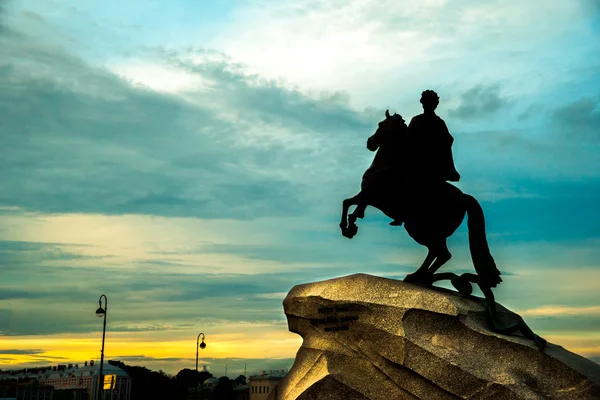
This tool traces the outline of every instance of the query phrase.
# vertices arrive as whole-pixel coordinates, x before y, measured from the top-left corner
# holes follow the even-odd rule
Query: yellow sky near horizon
[[[91,332],[84,334],[62,334],[42,336],[35,335],[21,336],[0,336],[0,352],[12,349],[39,349],[41,353],[28,355],[10,354],[2,354],[0,360],[0,369],[9,369],[36,365],[40,366],[70,363],[77,363],[81,365],[86,361],[92,360],[99,361],[102,332]],[[213,358],[221,359],[242,358],[246,359],[281,358],[293,358],[303,341],[298,335],[279,330],[268,330],[259,332],[214,334],[208,333],[205,340],[207,346],[199,352],[200,364],[211,364]],[[166,372],[174,373],[183,368],[192,368],[190,360],[195,360],[195,347],[197,338],[180,332],[165,332],[159,337],[153,337],[153,332],[144,332],[112,333],[108,330],[105,341],[105,360],[117,360],[121,357],[143,356],[148,358],[152,365],[152,359],[163,359],[182,358],[180,362],[173,363],[176,370]],[[62,357],[56,361],[40,362],[35,360],[41,358]],[[130,365],[137,365],[141,362],[126,362]],[[163,336],[170,336],[169,340]]]
[[[101,338],[101,332],[93,332],[86,334],[60,334],[41,337],[36,335],[24,336],[0,336],[0,352],[11,349],[40,349],[41,353],[32,355],[2,354],[0,369],[13,369],[23,367],[76,363],[82,364],[86,361],[92,360],[99,361]],[[303,341],[298,335],[279,330],[270,330],[248,335],[241,333],[208,335],[206,339],[207,347],[199,352],[199,363],[209,365],[215,361],[205,359],[233,359],[294,358]],[[105,360],[117,360],[121,357],[137,355],[155,359],[154,364],[162,359],[181,358],[180,362],[173,363],[173,370],[166,372],[175,373],[182,368],[194,368],[196,337],[183,337],[183,334],[167,333],[174,338],[167,340],[160,338],[153,338],[151,332],[139,333],[114,333],[108,332],[105,344]],[[540,333],[548,341],[563,347],[567,350],[585,357],[600,357],[600,333],[582,335],[573,333],[567,334]],[[36,361],[39,357],[62,357],[54,362],[50,361],[45,363]],[[137,365],[141,363],[125,361],[130,365]]]

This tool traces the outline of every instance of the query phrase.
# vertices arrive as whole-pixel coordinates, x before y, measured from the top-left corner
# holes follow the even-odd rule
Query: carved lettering
[[[359,315],[343,315],[338,318],[336,314],[339,313],[345,313],[354,311],[358,311],[355,306],[351,304],[340,305],[320,307],[317,311],[319,315],[333,314],[323,318],[315,318],[310,320],[311,324],[315,326],[329,325],[324,328],[324,331],[329,332],[349,330],[350,326],[348,324],[359,319]]]
[[[325,331],[329,332],[330,331],[339,331],[348,330],[349,328],[349,326],[345,325],[341,326],[327,327],[326,326]]]
[[[318,313],[321,314],[329,314],[334,312],[334,308],[332,307],[322,307],[318,309]]]

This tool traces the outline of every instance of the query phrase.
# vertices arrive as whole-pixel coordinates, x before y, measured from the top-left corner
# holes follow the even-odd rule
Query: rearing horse
[[[378,152],[372,165],[363,177],[361,192],[351,198],[344,200],[340,227],[344,236],[351,238],[357,233],[356,219],[364,217],[364,209],[369,205],[377,208],[390,218],[404,222],[405,230],[415,241],[428,248],[428,254],[420,267],[413,273],[406,276],[403,281],[431,286],[437,280],[450,279],[455,289],[464,294],[471,294],[472,290],[471,282],[477,284],[485,296],[489,314],[494,329],[500,333],[511,333],[520,329],[524,335],[534,340],[542,348],[545,344],[545,340],[534,334],[521,319],[517,324],[505,327],[499,325],[496,318],[495,300],[491,288],[495,287],[501,282],[500,273],[490,252],[486,238],[484,214],[479,202],[450,183],[419,183],[411,169],[411,150],[407,145],[409,137],[407,128],[402,117],[396,114],[391,115],[386,111],[384,120],[380,122],[376,131],[366,142],[369,150]],[[466,214],[468,218],[468,233],[470,252],[477,275],[468,273],[458,276],[453,273],[436,273],[451,257],[446,241],[462,223]],[[353,205],[357,205],[355,212],[348,217],[348,210]]]
[[[363,219],[368,200],[367,196],[374,190],[381,189],[383,180],[394,180],[402,174],[405,163],[402,158],[400,152],[403,148],[406,141],[407,129],[405,122],[399,114],[390,115],[388,110],[385,112],[386,119],[379,123],[379,128],[376,133],[367,140],[367,149],[376,153],[374,158],[370,166],[363,175],[361,183],[361,191],[352,198],[344,200],[341,226],[344,236],[352,238],[356,232],[352,233],[344,229],[347,224],[346,217],[349,207],[353,205],[357,205],[357,209],[348,217],[353,225],[357,218]],[[387,132],[387,134],[377,134],[377,132]]]

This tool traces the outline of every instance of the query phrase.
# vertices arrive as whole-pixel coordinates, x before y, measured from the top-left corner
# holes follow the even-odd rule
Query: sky
[[[485,211],[489,245],[505,281],[495,290],[497,301],[522,315],[535,332],[564,348],[600,362],[600,3],[594,0],[423,0],[418,2],[394,0],[232,0],[225,2],[202,0],[0,0],[0,369],[99,360],[103,321],[94,315],[101,293],[108,297],[105,357],[172,373],[195,366],[196,336],[205,333],[207,348],[200,351],[200,363],[218,376],[237,376],[247,366],[248,373],[289,368],[303,339],[288,331],[281,301],[294,285],[358,273],[400,279],[420,265],[427,251],[376,210],[369,209],[354,240],[342,238],[338,226],[342,200],[355,194],[373,155],[364,146],[388,108],[408,120],[420,112],[420,92],[433,88],[442,98],[438,111],[455,139],[453,153],[462,180],[456,186],[477,198]],[[453,257],[443,271],[472,271],[465,224],[448,241]]]

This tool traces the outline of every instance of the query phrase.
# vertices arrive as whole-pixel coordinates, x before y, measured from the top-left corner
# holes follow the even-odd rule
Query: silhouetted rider
[[[406,172],[410,182],[419,192],[435,190],[436,184],[448,181],[455,182],[459,181],[460,175],[455,168],[452,153],[452,145],[454,140],[443,120],[434,113],[439,103],[439,96],[432,90],[425,90],[422,94],[420,99],[424,112],[412,118],[409,124],[406,154],[408,158],[408,168]],[[402,222],[398,217],[390,225],[400,226]]]
[[[420,181],[457,182],[461,178],[455,167],[452,152],[452,145],[454,140],[445,123],[435,112],[439,102],[439,96],[433,90],[425,90],[422,94],[420,101],[423,107],[424,112],[414,117],[409,124],[408,139],[408,145],[411,158],[411,171],[414,177]]]

